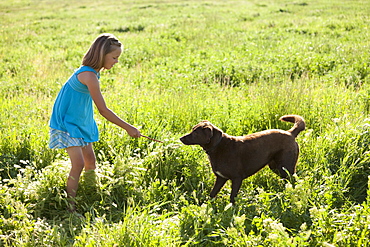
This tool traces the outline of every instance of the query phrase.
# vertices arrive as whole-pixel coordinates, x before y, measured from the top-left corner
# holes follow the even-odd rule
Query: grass
[[[0,246],[368,246],[367,239],[370,232],[369,145],[370,77],[369,8],[367,2],[359,0],[339,2],[324,0],[294,2],[288,1],[131,1],[44,1],[12,0],[1,3],[0,92]],[[53,102],[60,88],[80,62],[84,53],[94,38],[102,32],[112,32],[124,43],[124,52],[114,69],[102,73],[101,84],[108,106],[120,116],[141,129],[141,133],[166,142],[162,144],[142,139],[133,139],[95,113],[101,137],[94,147],[98,160],[98,192],[91,195],[91,188],[82,180],[77,199],[82,218],[66,212],[65,183],[70,164],[64,151],[48,150],[48,122]],[[177,140],[201,120],[206,118],[229,134],[242,135],[270,128],[289,129],[291,125],[277,120],[283,114],[299,114],[306,119],[307,129],[297,137],[301,152],[296,173],[291,181],[283,181],[266,168],[244,181],[234,206],[229,205],[230,183],[226,184],[216,199],[210,200],[208,195],[215,179],[205,153],[198,147],[183,145]]]

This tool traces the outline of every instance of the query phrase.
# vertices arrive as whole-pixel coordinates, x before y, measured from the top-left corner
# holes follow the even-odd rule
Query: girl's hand
[[[141,135],[140,131],[136,128],[132,126],[131,126],[126,130],[128,134],[132,137],[137,138],[139,138]]]

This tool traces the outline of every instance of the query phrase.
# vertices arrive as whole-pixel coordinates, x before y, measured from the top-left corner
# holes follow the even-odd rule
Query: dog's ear
[[[210,142],[212,137],[213,137],[213,126],[210,122],[206,121],[208,122],[203,126],[203,131],[205,135],[205,137],[207,141],[208,144]]]

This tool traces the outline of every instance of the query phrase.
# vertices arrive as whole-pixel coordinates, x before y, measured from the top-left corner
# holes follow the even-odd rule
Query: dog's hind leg
[[[269,162],[268,165],[271,170],[278,175],[281,176],[280,172],[279,171],[277,163],[273,160]]]
[[[290,175],[292,175],[295,173],[295,169],[296,163],[298,159],[298,151],[299,153],[298,149],[296,152],[289,151],[280,153],[279,156],[274,159],[276,166],[277,174],[279,174],[282,178],[286,178]],[[289,174],[286,173],[288,172]]]
[[[237,179],[232,179],[232,189],[230,197],[230,202],[234,204],[235,202],[235,198],[241,186],[242,182],[242,178],[235,178]]]
[[[210,197],[213,198],[217,195],[220,190],[224,185],[228,179],[224,178],[220,176],[216,175],[216,181],[212,190],[210,194]]]

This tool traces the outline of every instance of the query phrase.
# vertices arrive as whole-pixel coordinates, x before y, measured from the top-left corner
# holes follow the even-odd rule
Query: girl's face
[[[118,59],[122,52],[122,51],[121,47],[118,47],[111,52],[105,55],[104,59],[104,63],[103,68],[108,70],[112,68],[114,65],[114,64],[118,63]]]

